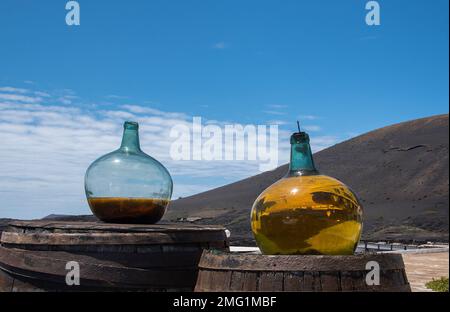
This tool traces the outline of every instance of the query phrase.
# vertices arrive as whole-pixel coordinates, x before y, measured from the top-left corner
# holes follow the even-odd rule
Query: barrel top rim
[[[385,269],[404,269],[403,257],[399,254],[373,254],[373,253],[349,255],[272,255],[232,253],[223,252],[216,250],[204,250],[198,268],[220,270],[253,271],[286,271],[290,270],[311,271],[333,271],[337,269],[347,271],[364,270],[368,262],[375,261]]]
[[[207,249],[203,251],[203,256],[212,256],[236,258],[246,258],[274,260],[278,259],[289,260],[314,259],[314,260],[329,259],[339,260],[350,259],[361,259],[384,258],[389,258],[402,257],[402,254],[392,253],[358,253],[351,255],[267,255],[258,253],[250,252],[226,252],[221,250],[211,249]]]
[[[218,225],[206,225],[190,224],[165,222],[156,224],[127,224],[105,223],[98,221],[90,221],[86,222],[82,221],[60,221],[38,220],[34,220],[30,221],[13,221],[7,224],[9,227],[18,228],[29,228],[47,230],[72,230],[108,232],[139,232],[143,233],[150,232],[205,232],[224,231],[225,227]]]

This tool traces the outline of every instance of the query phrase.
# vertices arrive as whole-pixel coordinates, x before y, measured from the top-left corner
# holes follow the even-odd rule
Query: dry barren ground
[[[403,254],[403,258],[408,279],[411,285],[412,291],[418,292],[431,291],[430,289],[426,288],[425,284],[434,278],[437,279],[443,276],[448,277],[449,275],[449,252],[441,252],[437,253],[417,253]]]

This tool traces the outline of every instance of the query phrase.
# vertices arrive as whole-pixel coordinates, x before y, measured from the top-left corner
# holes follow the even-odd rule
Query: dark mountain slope
[[[448,240],[449,214],[448,190],[449,186],[449,120],[446,114],[401,123],[375,130],[331,147],[314,154],[316,164],[321,173],[336,177],[352,188],[359,196],[364,206],[364,237],[373,239],[436,240]],[[215,218],[201,220],[202,223],[220,223],[229,227],[235,239],[239,242],[251,243],[252,237],[249,225],[249,213],[254,200],[264,189],[283,176],[287,170],[287,164],[273,171],[267,172],[212,190],[172,202],[165,216],[166,220],[182,217],[192,217]]]

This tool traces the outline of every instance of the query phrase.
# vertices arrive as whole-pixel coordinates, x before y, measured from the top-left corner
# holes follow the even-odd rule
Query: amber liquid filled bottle
[[[264,254],[310,254],[343,255],[353,254],[357,246],[362,228],[362,207],[356,196],[346,185],[334,178],[320,174],[315,167],[309,142],[309,136],[304,132],[296,132],[291,137],[291,157],[289,170],[285,177],[276,182],[261,193],[253,205],[251,215],[251,227],[256,240],[259,247]]]
[[[166,168],[155,159],[143,152],[140,147],[137,123],[126,121],[124,125],[124,129],[120,148],[99,158],[89,166],[85,178],[85,190],[89,206],[96,217],[105,222],[122,223],[156,223],[163,217],[171,197],[173,185],[171,177]]]

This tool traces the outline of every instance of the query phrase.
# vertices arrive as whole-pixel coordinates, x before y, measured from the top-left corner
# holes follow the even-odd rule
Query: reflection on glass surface
[[[315,254],[344,255],[353,254],[357,246],[362,228],[362,208],[355,194],[343,183],[333,178],[319,174],[314,164],[309,143],[309,136],[303,132],[296,132],[291,137],[291,159],[289,171],[287,175],[263,191],[255,201],[252,208],[251,217],[251,227],[258,245],[264,254]]]
[[[156,223],[162,218],[170,200],[173,187],[171,176],[165,167],[155,159],[144,153],[140,148],[138,132],[138,124],[134,122],[125,122],[122,143],[119,149],[101,157],[90,165],[85,176],[85,189],[88,202],[93,213],[100,219],[107,222],[136,223]]]

